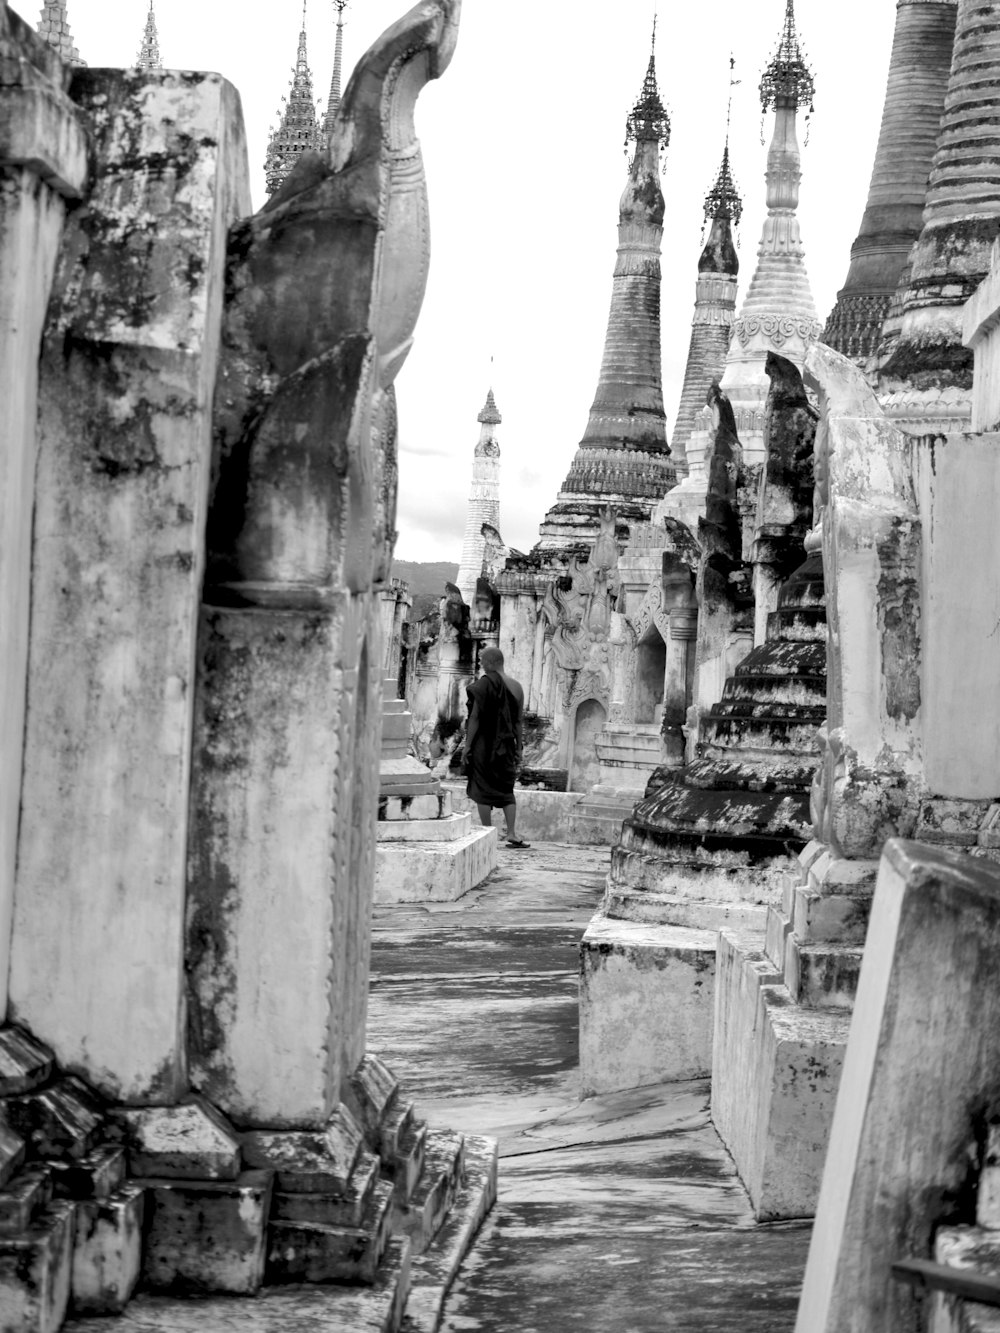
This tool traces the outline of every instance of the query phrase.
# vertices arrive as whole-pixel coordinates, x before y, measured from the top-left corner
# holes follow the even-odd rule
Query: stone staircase
[[[726,683],[722,699],[701,717],[697,759],[684,770],[659,768],[624,826],[620,844],[613,848],[605,898],[582,941],[581,1064],[585,1089],[612,1091],[605,1077],[646,1082],[706,1075],[712,1067],[714,1016],[716,932],[728,929],[741,947],[762,951],[771,910],[779,908],[789,877],[797,878],[798,856],[810,836],[809,789],[819,758],[817,733],[826,713],[826,633],[822,562],[818,554],[807,559],[781,586],[776,610],[769,617],[766,641],[749,653]],[[680,1028],[700,1034],[697,1044],[677,1040]],[[806,965],[810,981],[820,974]]]
[[[321,1327],[394,1333],[405,1325],[413,1333],[434,1333],[450,1282],[496,1195],[496,1142],[427,1127],[383,1063],[367,1054],[350,1081],[350,1104],[339,1105],[321,1130],[238,1130],[198,1095],[174,1106],[109,1106],[78,1078],[59,1072],[49,1051],[20,1029],[7,1027],[0,1030],[0,1318],[5,1333],[101,1330],[285,1329],[290,1333]]]

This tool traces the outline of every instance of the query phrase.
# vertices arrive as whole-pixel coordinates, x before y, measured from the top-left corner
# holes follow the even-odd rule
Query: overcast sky
[[[458,48],[450,69],[420,97],[417,120],[429,177],[432,229],[432,270],[413,352],[399,377],[400,449],[399,558],[459,561],[479,411],[492,383],[501,415],[501,529],[507,544],[529,550],[582,436],[597,380],[615,260],[618,202],[627,172],[623,148],[625,118],[640,90],[649,53],[653,0],[526,0],[465,0]],[[740,299],[750,281],[765,210],[758,81],[783,27],[784,0],[715,0],[682,6],[661,4],[656,50],[660,90],[673,122],[663,184],[666,200],[662,300],[664,390],[669,432],[674,422],[689,338],[704,197],[718,169],[724,140],[730,51],[737,59],[730,158],[746,206],[740,233]],[[816,78],[816,107],[803,157],[801,223],[818,315],[824,320],[843,281],[863,210],[879,124],[895,14],[894,0],[796,0],[802,44]],[[242,95],[248,131],[255,207],[264,203],[263,167],[268,135],[290,83],[302,13],[296,0],[155,0],[162,54],[167,67],[217,70],[234,82]],[[148,0],[68,0],[70,24],[82,56],[92,65],[131,65],[140,42]],[[383,28],[407,11],[406,0],[353,0],[345,13],[345,74]],[[326,100],[333,58],[335,16],[331,0],[308,0],[309,55],[317,97]],[[36,23],[39,5],[21,13]]]

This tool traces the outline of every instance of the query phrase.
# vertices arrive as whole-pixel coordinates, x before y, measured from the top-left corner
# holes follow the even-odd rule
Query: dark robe
[[[477,804],[501,807],[513,804],[518,755],[518,741],[521,704],[499,676],[486,673],[467,688],[470,718],[474,705],[478,705],[477,729],[466,755],[468,780],[467,795]]]

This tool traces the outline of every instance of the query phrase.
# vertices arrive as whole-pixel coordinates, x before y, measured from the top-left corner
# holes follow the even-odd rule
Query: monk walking
[[[523,690],[521,684],[503,673],[504,657],[498,648],[486,647],[479,660],[484,674],[467,688],[469,715],[466,737],[464,769],[468,777],[467,796],[476,803],[483,826],[491,826],[493,808],[502,808],[505,820],[507,846],[524,849],[530,845],[518,837],[516,831],[516,805],[513,788],[523,749]]]

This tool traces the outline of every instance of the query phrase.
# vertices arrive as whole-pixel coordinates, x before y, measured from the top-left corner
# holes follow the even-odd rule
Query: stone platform
[[[641,793],[635,790],[598,787],[587,793],[515,787],[518,834],[530,841],[547,841],[602,847],[614,845],[620,839],[623,820],[627,818]],[[447,780],[442,785],[443,789],[451,793],[453,809],[475,813],[476,808],[466,795],[464,782]]]
[[[497,866],[497,828],[476,827],[456,837],[454,832],[464,819],[470,823],[468,814],[458,814],[445,819],[413,821],[425,834],[424,840],[409,837],[407,823],[381,823],[376,855],[374,902],[380,904],[411,902],[452,902],[484,881]],[[445,837],[433,836],[442,824]]]

